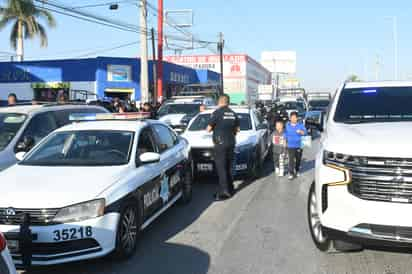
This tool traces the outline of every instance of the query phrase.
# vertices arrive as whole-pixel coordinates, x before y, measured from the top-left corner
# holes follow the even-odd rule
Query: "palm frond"
[[[19,35],[19,26],[18,28],[19,21],[16,21],[12,27],[10,35],[10,43],[13,49],[17,49],[17,42]]]
[[[54,16],[49,12],[45,10],[36,9],[36,15],[40,18],[44,18],[47,23],[49,27],[54,27],[56,26],[56,22]]]
[[[48,43],[48,39],[46,31],[44,27],[40,24],[38,24],[39,36],[41,43],[41,47],[47,47]]]

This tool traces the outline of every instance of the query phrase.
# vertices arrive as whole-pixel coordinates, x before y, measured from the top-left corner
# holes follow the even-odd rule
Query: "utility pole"
[[[378,53],[376,56],[376,61],[375,66],[376,64],[375,71],[375,77],[376,81],[378,81],[380,77],[380,64],[381,66],[380,56]]]
[[[156,52],[155,39],[155,35],[154,28],[151,28],[152,47],[152,60],[153,78],[153,94],[152,100],[155,105],[156,105],[158,96],[157,95],[157,67]]]
[[[141,49],[140,47],[141,55],[140,53],[141,59],[141,69],[140,80],[141,102],[145,103],[149,101],[149,89],[148,84],[149,86],[148,71],[148,51],[147,38],[148,34],[147,27],[147,0],[141,0],[140,3],[141,4],[140,11],[140,25],[141,29],[140,40]]]
[[[397,18],[395,15],[393,18],[393,30],[394,48],[394,62],[395,67],[394,71],[395,75],[395,80],[399,80],[398,63],[398,39],[397,22]]]
[[[164,101],[163,100],[163,19],[164,13],[163,0],[158,0],[158,50],[157,71],[157,100],[160,102]]]
[[[220,32],[219,35],[218,49],[220,56],[220,74],[221,72],[220,79],[220,84],[221,88],[220,93],[222,96],[224,93],[224,57],[223,53],[224,45],[224,37],[222,32]]]

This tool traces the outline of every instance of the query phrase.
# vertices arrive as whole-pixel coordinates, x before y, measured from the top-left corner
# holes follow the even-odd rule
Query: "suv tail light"
[[[6,247],[6,240],[3,234],[0,232],[0,252],[2,252]]]

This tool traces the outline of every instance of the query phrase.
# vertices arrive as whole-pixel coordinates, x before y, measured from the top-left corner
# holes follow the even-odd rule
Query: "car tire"
[[[317,201],[315,191],[315,183],[312,183],[309,192],[307,206],[307,213],[309,228],[312,239],[314,243],[318,249],[324,252],[329,252],[332,247],[332,241],[323,233],[319,215],[317,207]]]
[[[135,253],[140,232],[141,220],[141,215],[139,211],[137,206],[132,203],[128,203],[122,210],[118,225],[116,239],[116,245],[114,253],[114,256],[119,259],[126,259],[130,257]]]
[[[182,189],[182,196],[180,200],[180,203],[183,204],[188,204],[192,199],[193,191],[192,168],[190,167],[186,167],[183,172],[184,172],[183,176]]]

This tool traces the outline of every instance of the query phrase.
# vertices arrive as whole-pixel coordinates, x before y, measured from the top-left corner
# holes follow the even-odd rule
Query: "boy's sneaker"
[[[293,180],[295,177],[293,175],[289,175],[288,178],[289,180]]]
[[[280,174],[280,169],[276,167],[275,170],[275,174],[278,175]]]
[[[298,171],[296,174],[296,177],[300,177],[300,173]]]

